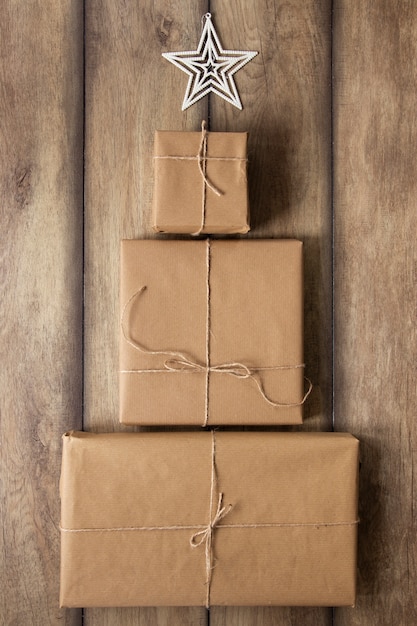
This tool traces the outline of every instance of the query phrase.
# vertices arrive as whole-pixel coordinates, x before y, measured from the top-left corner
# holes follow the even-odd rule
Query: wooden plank
[[[335,5],[335,284],[335,425],[338,430],[351,430],[362,441],[362,463],[360,483],[359,578],[358,600],[356,610],[342,609],[335,611],[335,625],[340,626],[371,624],[417,624],[417,548],[414,504],[416,500],[413,466],[417,444],[415,418],[417,412],[416,379],[417,328],[416,321],[417,251],[414,238],[417,231],[415,153],[417,130],[415,111],[417,4],[408,2],[336,0]]]
[[[0,272],[1,289],[0,388],[1,491],[0,500],[2,526],[0,612],[2,624],[81,624],[81,612],[58,610],[59,564],[59,509],[58,482],[60,470],[61,435],[67,429],[81,426],[82,404],[82,206],[83,51],[82,36],[83,31],[82,2],[45,0],[22,3],[4,0],[0,9],[0,106],[2,113],[0,194],[2,262]]]
[[[228,49],[258,50],[258,56],[235,75],[237,85],[244,108],[242,112],[213,95],[210,100],[211,130],[249,130],[249,182],[253,237],[297,237],[305,242],[305,351],[306,373],[315,383],[314,391],[305,408],[306,421],[302,429],[319,430],[331,428],[332,406],[332,289],[331,266],[332,234],[331,193],[331,1],[318,0],[276,2],[241,0],[233,4],[233,10],[227,10],[223,2],[212,0],[210,9],[223,46]],[[299,624],[315,626],[331,623],[332,615],[330,609],[280,608],[213,608],[210,612],[210,625],[223,626]]]
[[[217,626],[301,626],[319,626],[331,624],[331,610],[310,607],[213,607],[210,610],[210,625],[214,623]]]
[[[252,230],[250,237],[298,237],[305,242],[305,348],[306,372],[314,382],[315,388],[306,406],[306,428],[327,430],[331,424],[331,202],[330,194],[331,182],[330,156],[331,152],[330,51],[331,25],[331,3],[327,0],[302,2],[254,2],[241,0],[233,11],[222,11],[220,2],[213,1],[211,5],[214,20],[225,48],[259,50],[259,55],[235,75],[244,108],[242,112],[214,96],[210,100],[211,125],[213,130],[249,130],[249,182]]]
[[[199,37],[201,16],[207,10],[205,1],[181,1],[145,0],[139,4],[92,0],[86,4],[86,157],[85,220],[85,424],[86,430],[107,431],[123,429],[118,423],[119,272],[119,243],[121,238],[148,238],[154,236],[151,229],[150,210],[153,187],[153,138],[155,129],[198,130],[202,119],[207,113],[207,103],[200,102],[183,114],[181,108],[187,77],[160,56],[162,52],[193,48]],[[89,609],[84,612],[85,625],[109,626],[167,624],[171,625],[206,624],[206,609],[196,608]]]

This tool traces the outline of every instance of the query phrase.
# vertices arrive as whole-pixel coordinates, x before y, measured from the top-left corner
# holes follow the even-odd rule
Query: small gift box
[[[154,152],[154,169],[155,177],[153,201],[153,229],[158,232],[194,234],[207,233],[246,233],[249,229],[249,215],[246,171],[247,167],[247,133],[209,133],[203,128],[201,132],[157,131],[155,135]]]
[[[352,435],[338,433],[216,432],[200,432],[99,434],[71,432],[64,435],[61,481],[61,580],[60,605],[65,607],[188,605],[288,605],[328,606],[353,605],[355,601],[357,526],[358,442]]]
[[[297,424],[302,422],[302,406],[308,392],[304,379],[303,348],[303,272],[302,243],[296,240],[172,241],[150,240],[124,240],[121,247],[120,419],[122,423],[148,425]]]

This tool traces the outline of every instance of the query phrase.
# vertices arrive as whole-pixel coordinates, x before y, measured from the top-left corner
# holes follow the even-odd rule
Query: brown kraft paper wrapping
[[[295,240],[175,241],[141,240],[124,240],[121,245],[120,416],[121,423],[142,425],[297,424],[302,423],[302,405],[305,389],[303,358],[303,277],[302,243]]]
[[[247,133],[207,133],[203,130],[199,132],[156,131],[154,145],[154,170],[155,176],[153,200],[153,228],[158,232],[183,233],[187,234],[214,233],[220,234],[245,233],[249,231],[249,216],[247,182]]]
[[[64,436],[61,481],[61,607],[115,606],[280,605],[331,606],[354,605],[355,599],[357,528],[358,440],[351,435],[338,433],[202,432],[93,434],[72,432]]]

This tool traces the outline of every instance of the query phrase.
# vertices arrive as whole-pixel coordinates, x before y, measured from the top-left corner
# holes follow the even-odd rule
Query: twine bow
[[[214,516],[205,529],[199,531],[193,534],[190,539],[190,544],[192,548],[198,548],[205,543],[206,572],[206,583],[209,591],[212,575],[212,571],[214,567],[213,562],[213,537],[214,531],[219,522],[226,517],[233,507],[233,505],[229,504],[222,507],[223,493],[219,493],[217,508]]]
[[[194,533],[190,539],[190,544],[192,548],[198,548],[205,543],[206,587],[206,607],[210,608],[210,596],[211,590],[212,572],[214,568],[214,554],[213,543],[214,529],[218,526],[220,521],[231,511],[233,505],[222,506],[223,494],[218,489],[218,482],[216,460],[216,436],[214,431],[211,432],[211,476],[210,493],[209,516],[209,522],[206,527],[201,530]],[[216,510],[213,517],[213,504],[216,492],[218,495],[218,500]]]
[[[207,365],[199,363],[182,355],[178,358],[169,359],[164,362],[164,368],[169,371],[197,371],[205,373],[219,373],[228,374],[237,378],[244,379],[252,379],[256,384],[261,395],[266,402],[272,406],[277,407],[290,407],[302,405],[310,394],[313,386],[311,380],[305,377],[308,383],[308,388],[300,403],[286,403],[276,402],[269,398],[265,391],[261,382],[254,374],[255,371],[264,370],[295,369],[304,367],[304,364],[287,367],[285,366],[258,368],[250,368],[244,364],[239,362],[227,363],[216,365]]]
[[[204,372],[208,370],[211,372],[216,372],[229,374],[241,379],[252,378],[253,376],[251,370],[245,365],[241,363],[228,363],[212,366],[207,366],[191,360],[187,358],[178,358],[176,359],[169,359],[164,362],[164,367],[170,371],[179,371],[192,370]]]

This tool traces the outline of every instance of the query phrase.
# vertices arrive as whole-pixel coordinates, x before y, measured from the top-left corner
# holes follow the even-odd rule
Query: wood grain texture
[[[59,564],[59,509],[58,486],[61,451],[61,434],[68,428],[81,427],[82,399],[82,131],[83,124],[82,27],[82,3],[68,0],[19,2],[3,0],[0,10],[0,97],[1,119],[0,133],[1,299],[0,437],[1,445],[0,467],[1,475],[0,502],[2,522],[0,592],[0,623],[7,625],[81,624],[81,611],[59,611],[58,606]]]
[[[331,610],[309,607],[214,607],[210,609],[210,624],[215,624],[215,626],[302,626],[322,626],[332,624],[331,617]]]
[[[210,121],[213,130],[249,130],[249,179],[252,237],[299,237],[305,244],[305,348],[306,374],[313,379],[315,387],[305,407],[306,425],[302,428],[327,429],[331,427],[331,344],[332,340],[331,305],[331,90],[331,4],[328,0],[300,2],[278,2],[242,0],[234,5],[234,11],[228,10],[228,4],[219,0],[212,0],[211,8],[223,45],[228,48],[258,50],[259,55],[235,75],[244,108],[242,112],[214,96],[210,100]]]
[[[369,624],[410,626],[417,623],[417,541],[415,513],[416,487],[413,470],[417,445],[416,421],[416,368],[417,336],[416,323],[417,255],[415,236],[417,231],[415,150],[417,137],[415,84],[417,75],[417,5],[412,2],[351,2],[339,0],[335,3],[335,282],[335,425],[338,430],[350,430],[361,439],[362,459],[360,491],[359,586],[356,610],[335,610],[335,625],[346,626]]]
[[[219,0],[211,0],[210,9],[223,46],[229,49],[258,50],[258,56],[235,75],[243,107],[242,113],[215,96],[210,96],[210,122],[212,131],[249,131],[249,181],[251,216],[251,237],[293,237],[301,239],[305,245],[305,351],[306,373],[314,382],[314,390],[305,407],[305,423],[302,430],[331,429],[332,407],[332,303],[331,252],[332,248],[331,171],[331,4],[328,0],[300,2],[239,0],[230,11],[229,3]],[[329,609],[213,607],[210,612],[210,626],[288,625],[297,624],[316,626],[330,624],[332,616]]]
[[[174,67],[160,56],[164,50],[190,47],[199,35],[199,24],[204,7],[198,3],[170,2],[143,2],[139,6],[110,1],[106,2],[88,2],[86,17],[86,160],[85,183],[85,296],[86,306],[85,351],[85,425],[87,429],[108,430],[118,429],[119,256],[121,238],[148,238],[153,236],[150,214],[153,185],[153,139],[155,129],[198,129],[207,107],[202,102],[184,115],[180,108],[185,83],[179,79]]]
[[[141,608],[115,608],[89,609],[84,611],[84,618],[83,625],[97,624],[97,626],[207,626],[207,611],[199,607],[143,607]]]
[[[153,138],[155,129],[198,130],[202,120],[207,114],[207,102],[200,102],[184,114],[180,111],[187,78],[160,56],[163,51],[191,49],[199,39],[201,15],[207,10],[205,2],[147,0],[138,4],[122,2],[91,0],[86,6],[86,148],[85,193],[85,400],[84,426],[87,430],[106,431],[128,429],[119,425],[118,418],[119,265],[120,238],[153,238],[150,212],[153,184]],[[86,610],[83,618],[87,626],[160,625],[177,626],[206,624],[206,610],[198,607],[179,609],[161,608]]]

